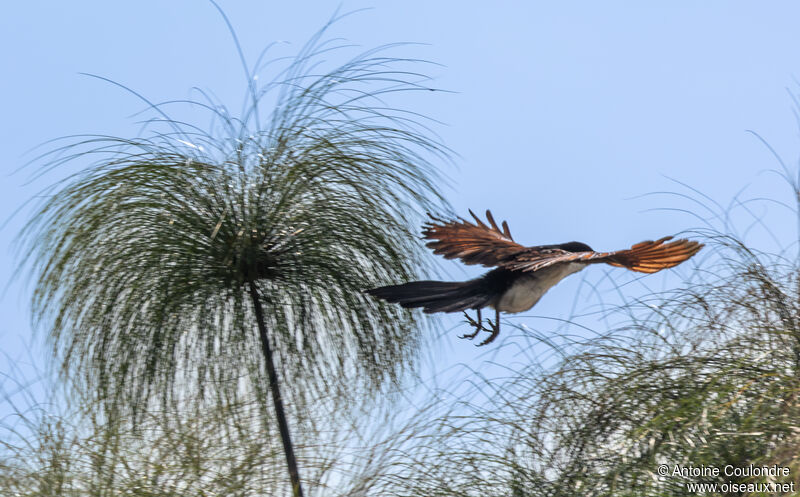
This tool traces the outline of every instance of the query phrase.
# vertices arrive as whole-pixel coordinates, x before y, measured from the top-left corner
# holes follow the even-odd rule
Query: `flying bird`
[[[596,252],[585,243],[577,242],[526,247],[515,242],[504,220],[499,228],[490,211],[486,210],[487,225],[470,210],[474,223],[461,218],[447,221],[431,216],[431,220],[423,226],[423,237],[431,241],[425,245],[446,259],[460,259],[464,264],[496,268],[477,278],[463,282],[418,281],[369,289],[365,293],[406,308],[422,308],[425,313],[462,312],[476,331],[461,337],[472,339],[482,330],[491,333],[479,346],[491,343],[500,333],[500,312],[515,313],[526,311],[533,307],[548,290],[564,278],[592,264],[603,263],[643,273],[653,273],[676,266],[696,254],[704,246],[697,242],[684,239],[672,241],[670,236],[653,241],[645,241],[634,245],[629,249],[610,252]],[[495,309],[495,323],[487,318],[488,328],[483,325],[480,310],[487,307]],[[477,310],[477,318],[473,319],[467,314],[466,310]]]

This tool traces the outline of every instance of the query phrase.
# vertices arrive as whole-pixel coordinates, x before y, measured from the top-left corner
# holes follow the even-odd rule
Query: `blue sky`
[[[668,178],[684,183],[725,204],[746,186],[749,196],[788,199],[786,186],[764,170],[778,167],[765,147],[748,130],[756,131],[793,165],[798,155],[798,130],[789,93],[799,91],[800,4],[793,2],[492,2],[346,2],[340,3],[343,12],[371,7],[336,24],[329,33],[366,48],[393,42],[425,43],[394,52],[442,64],[428,69],[436,87],[454,92],[425,95],[423,112],[445,124],[437,128],[442,140],[457,153],[455,168],[443,165],[452,182],[443,192],[459,214],[491,208],[497,217],[508,220],[516,240],[529,245],[580,240],[599,250],[623,249],[633,243],[697,227],[698,221],[685,213],[657,208],[685,208],[690,205],[671,195],[642,195],[665,191],[687,191]],[[49,139],[83,132],[130,136],[138,132],[134,114],[144,106],[124,90],[78,73],[94,73],[126,85],[154,101],[192,97],[191,86],[213,91],[221,100],[238,109],[245,84],[234,45],[218,12],[206,1],[175,0],[170,2],[14,2],[5,6],[0,22],[0,96],[4,119],[0,120],[0,215],[4,221],[33,194],[68,171],[56,171],[30,185],[27,171],[13,173],[32,156],[28,150]],[[251,64],[265,45],[280,40],[276,54],[291,54],[325,23],[340,4],[334,2],[266,2],[221,0]],[[0,298],[0,343],[9,360],[0,359],[0,372],[45,363],[46,351],[31,341],[25,273]],[[550,291],[530,315],[565,318],[576,304],[579,312],[592,302],[574,299],[581,278],[575,277]],[[437,338],[433,348],[442,365],[481,360],[472,344],[455,338],[467,328],[459,328]],[[0,283],[8,281],[16,265],[9,246],[25,218],[24,210],[0,230]],[[798,234],[777,207],[773,209],[774,233],[785,242]],[[454,265],[444,266],[455,280],[480,273]],[[655,275],[644,281],[651,290],[668,286],[669,276]],[[551,324],[522,316],[514,319],[548,333]],[[625,286],[632,298],[646,290],[643,284]],[[611,269],[610,277],[629,282],[633,276]],[[753,243],[769,243],[767,234],[754,231]]]

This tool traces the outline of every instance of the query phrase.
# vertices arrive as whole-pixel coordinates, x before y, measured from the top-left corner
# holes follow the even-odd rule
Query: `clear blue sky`
[[[724,203],[749,183],[754,195],[787,198],[783,184],[761,171],[778,166],[748,129],[757,131],[794,165],[798,153],[797,128],[788,91],[799,90],[795,80],[800,74],[800,4],[793,2],[494,2],[409,2],[342,2],[342,11],[376,7],[341,21],[329,32],[366,48],[398,41],[426,43],[407,54],[443,64],[430,70],[435,86],[456,92],[426,97],[424,112],[446,124],[438,129],[444,142],[458,153],[458,168],[447,170],[454,183],[444,193],[459,214],[491,208],[497,217],[507,219],[516,240],[529,245],[581,240],[598,249],[614,249],[697,226],[691,217],[674,211],[647,211],[654,207],[686,207],[676,199],[663,196],[636,198],[650,192],[679,189],[665,177],[677,179]],[[3,117],[0,121],[0,216],[4,219],[60,172],[26,186],[27,173],[11,173],[29,159],[28,150],[50,138],[83,133],[131,135],[138,131],[131,115],[143,108],[141,102],[114,86],[77,74],[86,71],[118,81],[155,101],[192,97],[191,86],[210,90],[237,109],[245,86],[239,61],[225,25],[213,6],[201,0],[144,1],[134,2],[7,2],[0,17],[0,99]],[[335,12],[338,2],[268,2],[220,0],[239,36],[250,63],[269,42],[286,41],[281,53],[295,51]],[[30,291],[24,274],[0,299],[0,343],[14,363],[45,362],[46,353],[36,345],[26,348],[31,332],[26,308]],[[554,288],[531,312],[541,316],[565,316],[572,305],[579,278]],[[6,283],[15,267],[9,245],[25,218],[24,212],[0,231],[0,282]],[[439,338],[440,353],[450,355],[450,362],[474,359],[475,347],[455,337],[464,327]],[[447,265],[453,279],[478,274]],[[796,235],[787,225],[773,227],[780,236]],[[662,288],[662,275],[654,275],[648,286]],[[535,323],[540,331],[548,331],[546,322]],[[0,372],[9,365],[0,358]],[[631,285],[632,296],[642,287]]]

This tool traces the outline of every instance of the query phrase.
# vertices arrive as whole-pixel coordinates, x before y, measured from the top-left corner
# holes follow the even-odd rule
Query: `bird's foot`
[[[499,334],[500,327],[499,316],[493,324],[490,319],[487,318],[487,322],[491,328],[488,329],[481,326],[484,331],[490,332],[490,336],[485,339],[485,340],[476,346],[483,346],[488,344],[492,342],[496,339]]]
[[[458,338],[467,339],[474,339],[480,331],[484,331],[486,330],[483,326],[481,318],[477,321],[470,316],[464,310],[464,315],[468,323],[476,329],[473,333],[468,333],[461,336]]]

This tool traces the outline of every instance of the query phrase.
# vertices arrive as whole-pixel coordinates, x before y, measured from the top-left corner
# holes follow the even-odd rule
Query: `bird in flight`
[[[654,241],[645,241],[634,245],[629,249],[610,252],[596,252],[586,244],[577,242],[526,247],[515,242],[504,220],[499,228],[490,211],[486,211],[488,226],[470,210],[474,223],[461,218],[448,221],[431,216],[431,220],[423,226],[423,238],[430,240],[426,246],[447,259],[460,259],[464,264],[496,268],[478,278],[463,282],[418,281],[369,289],[365,293],[406,308],[423,308],[424,313],[451,312],[463,312],[475,332],[460,337],[472,339],[482,330],[491,333],[479,346],[491,343],[499,334],[500,312],[515,313],[526,311],[533,307],[548,290],[564,278],[592,264],[603,263],[644,273],[653,273],[676,266],[696,254],[704,246],[697,242],[684,239],[672,241],[670,236]],[[487,319],[488,329],[483,323],[480,310],[487,307],[495,309],[495,323]],[[477,310],[476,320],[469,316],[466,310]]]

